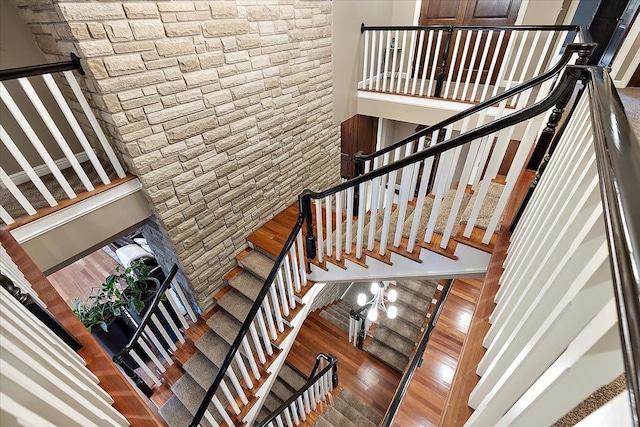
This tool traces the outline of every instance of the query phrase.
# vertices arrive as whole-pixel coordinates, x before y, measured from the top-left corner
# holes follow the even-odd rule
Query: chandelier
[[[360,293],[357,297],[357,303],[363,310],[368,308],[367,319],[372,322],[376,322],[378,319],[378,310],[386,313],[387,318],[392,319],[396,318],[397,314],[397,308],[392,305],[388,305],[388,303],[394,303],[397,299],[398,295],[396,289],[388,289],[388,283],[380,282],[374,282],[371,284],[370,291],[373,297],[368,301],[366,293]]]

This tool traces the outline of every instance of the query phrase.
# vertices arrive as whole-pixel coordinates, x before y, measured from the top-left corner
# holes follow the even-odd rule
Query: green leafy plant
[[[152,295],[156,290],[155,279],[148,277],[152,268],[137,260],[124,270],[119,266],[115,267],[115,272],[107,277],[97,292],[83,301],[76,299],[72,300],[72,310],[90,332],[97,327],[108,332],[108,324],[114,316],[123,316],[125,309],[140,315],[145,306],[144,299]]]

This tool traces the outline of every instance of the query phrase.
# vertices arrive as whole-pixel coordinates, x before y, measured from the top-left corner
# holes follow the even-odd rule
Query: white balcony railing
[[[76,59],[70,62],[2,71],[0,90],[3,113],[0,123],[0,139],[5,150],[0,167],[0,220],[9,225],[14,223],[16,218],[26,215],[36,215],[39,208],[58,206],[62,201],[77,198],[79,193],[94,191],[98,185],[108,185],[116,178],[124,178],[126,174],[99,124],[72,71],[80,67]]]

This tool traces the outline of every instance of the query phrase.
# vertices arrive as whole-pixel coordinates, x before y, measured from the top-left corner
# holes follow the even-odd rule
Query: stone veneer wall
[[[235,265],[234,256],[246,246],[245,237],[292,202],[306,186],[317,191],[339,182],[339,127],[332,123],[331,2],[286,0],[186,1],[141,1],[137,2],[50,0],[13,0],[45,53],[53,56],[73,51],[82,57],[87,76],[83,81],[87,94],[131,172],[137,174],[183,265],[198,302],[206,312],[212,305],[212,296],[221,286],[221,277]]]

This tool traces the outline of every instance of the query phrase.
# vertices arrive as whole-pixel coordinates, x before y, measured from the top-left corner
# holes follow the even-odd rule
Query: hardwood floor
[[[47,278],[65,301],[69,303],[75,298],[83,300],[96,291],[109,275],[113,273],[114,269],[118,264],[114,259],[101,249],[100,249],[48,276]]]
[[[288,356],[287,361],[307,375],[311,372],[317,353],[329,353],[338,358],[338,381],[339,387],[345,388],[352,392],[380,412],[385,413],[400,380],[400,374],[363,351],[359,350],[348,342],[347,333],[343,331],[314,312],[305,320]]]
[[[393,426],[410,427],[437,426],[445,403],[458,362],[460,354],[482,286],[483,279],[459,279],[454,281],[450,292],[425,351],[422,366],[417,369],[407,391],[394,421]]]

